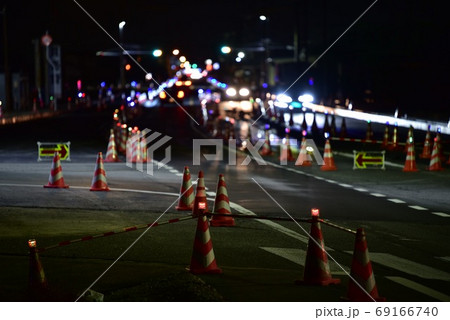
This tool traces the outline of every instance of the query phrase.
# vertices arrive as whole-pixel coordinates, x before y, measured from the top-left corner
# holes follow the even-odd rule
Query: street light
[[[221,52],[224,54],[229,54],[231,52],[231,48],[228,46],[222,46],[221,48]]]
[[[120,83],[123,89],[125,86],[125,61],[123,53],[123,52],[121,49],[120,56]],[[118,26],[119,28],[119,39],[120,45],[123,49],[123,29],[126,23],[125,21],[121,21]]]
[[[267,19],[268,18],[264,15],[260,15],[259,18],[261,21],[266,21]]]
[[[153,54],[154,57],[160,57],[162,54],[162,50],[158,49],[155,49],[152,54]]]

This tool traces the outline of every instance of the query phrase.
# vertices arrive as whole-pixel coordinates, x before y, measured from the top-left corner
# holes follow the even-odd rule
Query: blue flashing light
[[[131,101],[131,97],[127,97],[128,98],[126,99],[129,103]]]
[[[268,88],[268,84],[267,83],[263,83],[262,86],[264,88]]]
[[[131,84],[132,87],[136,87],[137,86],[137,82],[136,81],[132,81]]]
[[[107,84],[103,81],[104,82],[100,82],[102,83],[100,84],[103,89],[106,85]]]
[[[267,131],[270,127],[270,125],[269,124],[265,124],[265,128]]]
[[[314,78],[312,77],[310,77],[308,81],[309,85],[312,86],[314,85]]]

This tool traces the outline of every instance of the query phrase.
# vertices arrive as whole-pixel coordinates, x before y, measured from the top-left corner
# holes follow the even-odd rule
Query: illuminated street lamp
[[[152,54],[153,54],[154,57],[160,57],[162,54],[163,53],[162,50],[158,49],[155,49]]]
[[[122,50],[120,53],[120,83],[123,89],[124,86],[125,88],[125,61]],[[119,28],[119,40],[120,44],[122,47],[123,49],[123,29],[126,23],[125,21],[121,21],[118,26]]]
[[[228,46],[222,46],[221,48],[221,52],[224,54],[229,54],[231,52],[231,48]]]

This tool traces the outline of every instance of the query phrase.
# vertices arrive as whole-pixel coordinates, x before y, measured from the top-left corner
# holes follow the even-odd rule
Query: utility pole
[[[4,57],[4,61],[5,81],[6,109],[10,109],[11,110],[13,109],[12,90],[11,77],[11,73],[9,65],[8,52],[9,51],[8,46],[7,28],[6,11],[6,6],[5,4],[1,13],[3,18],[3,37]]]

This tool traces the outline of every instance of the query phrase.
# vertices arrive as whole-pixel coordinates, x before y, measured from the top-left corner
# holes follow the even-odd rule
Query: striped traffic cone
[[[405,164],[403,170],[405,172],[414,172],[418,171],[418,170],[416,166],[415,154],[414,145],[414,141],[412,141],[407,144],[408,145],[408,149]]]
[[[127,126],[126,124],[122,124],[121,129],[120,141],[119,146],[119,152],[122,154],[126,154],[126,144],[128,139],[127,132]]]
[[[216,193],[216,195],[212,217],[210,221],[210,225],[215,227],[220,226],[235,226],[235,222],[233,217],[224,216],[220,216],[214,215],[214,213],[223,214],[231,214],[231,210],[225,180],[223,174],[219,174],[219,178]]]
[[[143,137],[141,137],[140,142],[140,147],[141,157],[140,157],[143,163],[147,163],[147,150],[146,139]]]
[[[307,153],[306,146],[307,148],[306,138],[303,138],[302,141],[300,150],[299,155],[295,163],[295,166],[311,166],[312,164],[312,160],[311,156]]]
[[[37,240],[33,239],[28,240],[29,254],[29,280],[28,285],[31,290],[35,292],[40,290],[47,289],[48,285],[46,277],[40,260],[36,245],[36,241]]]
[[[104,162],[120,162],[117,152],[115,143],[115,139],[113,129],[111,129],[110,132],[110,136],[108,145],[107,150],[106,156],[104,160]]]
[[[205,215],[200,215],[198,219],[191,260],[190,265],[187,270],[194,274],[217,274],[222,273],[222,270],[218,267],[216,262],[211,238],[207,218]]]
[[[265,134],[265,141],[260,152],[259,153],[264,156],[267,156],[272,154],[272,152],[270,142],[270,136],[268,131],[266,131]]]
[[[392,139],[388,147],[389,150],[397,150],[399,146],[398,145],[398,129],[397,125],[395,125],[393,131],[392,135]]]
[[[109,191],[109,189],[106,178],[106,174],[104,168],[102,154],[103,153],[99,152],[97,157],[95,170],[91,185],[90,191]]]
[[[432,171],[439,171],[443,170],[442,166],[441,165],[441,158],[439,157],[438,146],[436,142],[436,140],[433,145],[433,149],[430,161],[430,165],[427,168],[427,170]]]
[[[431,145],[431,135],[429,129],[426,134],[424,145],[424,147],[420,156],[420,158],[425,159],[430,159],[431,157],[431,150],[432,152]],[[434,145],[433,148],[434,150]],[[437,145],[436,146],[437,148]]]
[[[181,211],[190,211],[193,209],[194,197],[194,190],[192,185],[190,172],[188,167],[186,165],[184,168],[182,183],[180,191],[180,196],[178,204],[176,207],[176,210]]]
[[[371,121],[367,121],[367,123],[366,138],[364,139],[368,140],[372,140],[373,138],[373,132],[371,124]]]
[[[363,228],[359,228],[356,233],[355,244],[351,268],[349,285],[348,286],[348,295],[346,299],[347,300],[355,302],[368,302],[374,301],[382,302],[387,300],[383,297],[379,296],[375,280],[369,255],[365,233]]]
[[[323,286],[333,284],[340,284],[340,279],[332,278],[329,266],[323,238],[319,218],[319,209],[311,209],[312,216],[311,223],[310,235],[308,243],[303,280],[298,280],[294,283],[301,285],[316,285]]]
[[[385,149],[388,147],[389,143],[389,125],[387,122],[385,128],[384,132],[383,139],[381,146],[384,150]]]
[[[336,168],[335,164],[331,148],[330,143],[328,138],[326,141],[325,147],[323,161],[324,159],[324,165],[322,165],[320,169],[323,171],[333,171],[337,170],[337,166]]]
[[[443,155],[441,141],[441,134],[442,133],[438,132],[436,134],[435,141],[436,145],[437,143],[438,154],[441,160],[443,160],[445,159]]]
[[[49,177],[49,181],[47,185],[44,185],[44,188],[68,188],[69,186],[65,184],[63,176],[59,153],[55,152]]]
[[[413,141],[413,128],[411,125],[408,130],[407,138],[404,150],[404,153],[407,153],[408,152],[408,148],[409,148],[408,144],[412,142],[410,141]]]
[[[290,136],[286,135],[285,142],[281,147],[280,161],[282,162],[285,161],[294,161],[295,159],[292,154],[292,150],[291,150],[289,137]]]
[[[204,180],[204,176],[203,171],[199,171],[197,184],[196,193],[192,210],[192,215],[194,216],[209,212],[206,196],[206,190]]]

